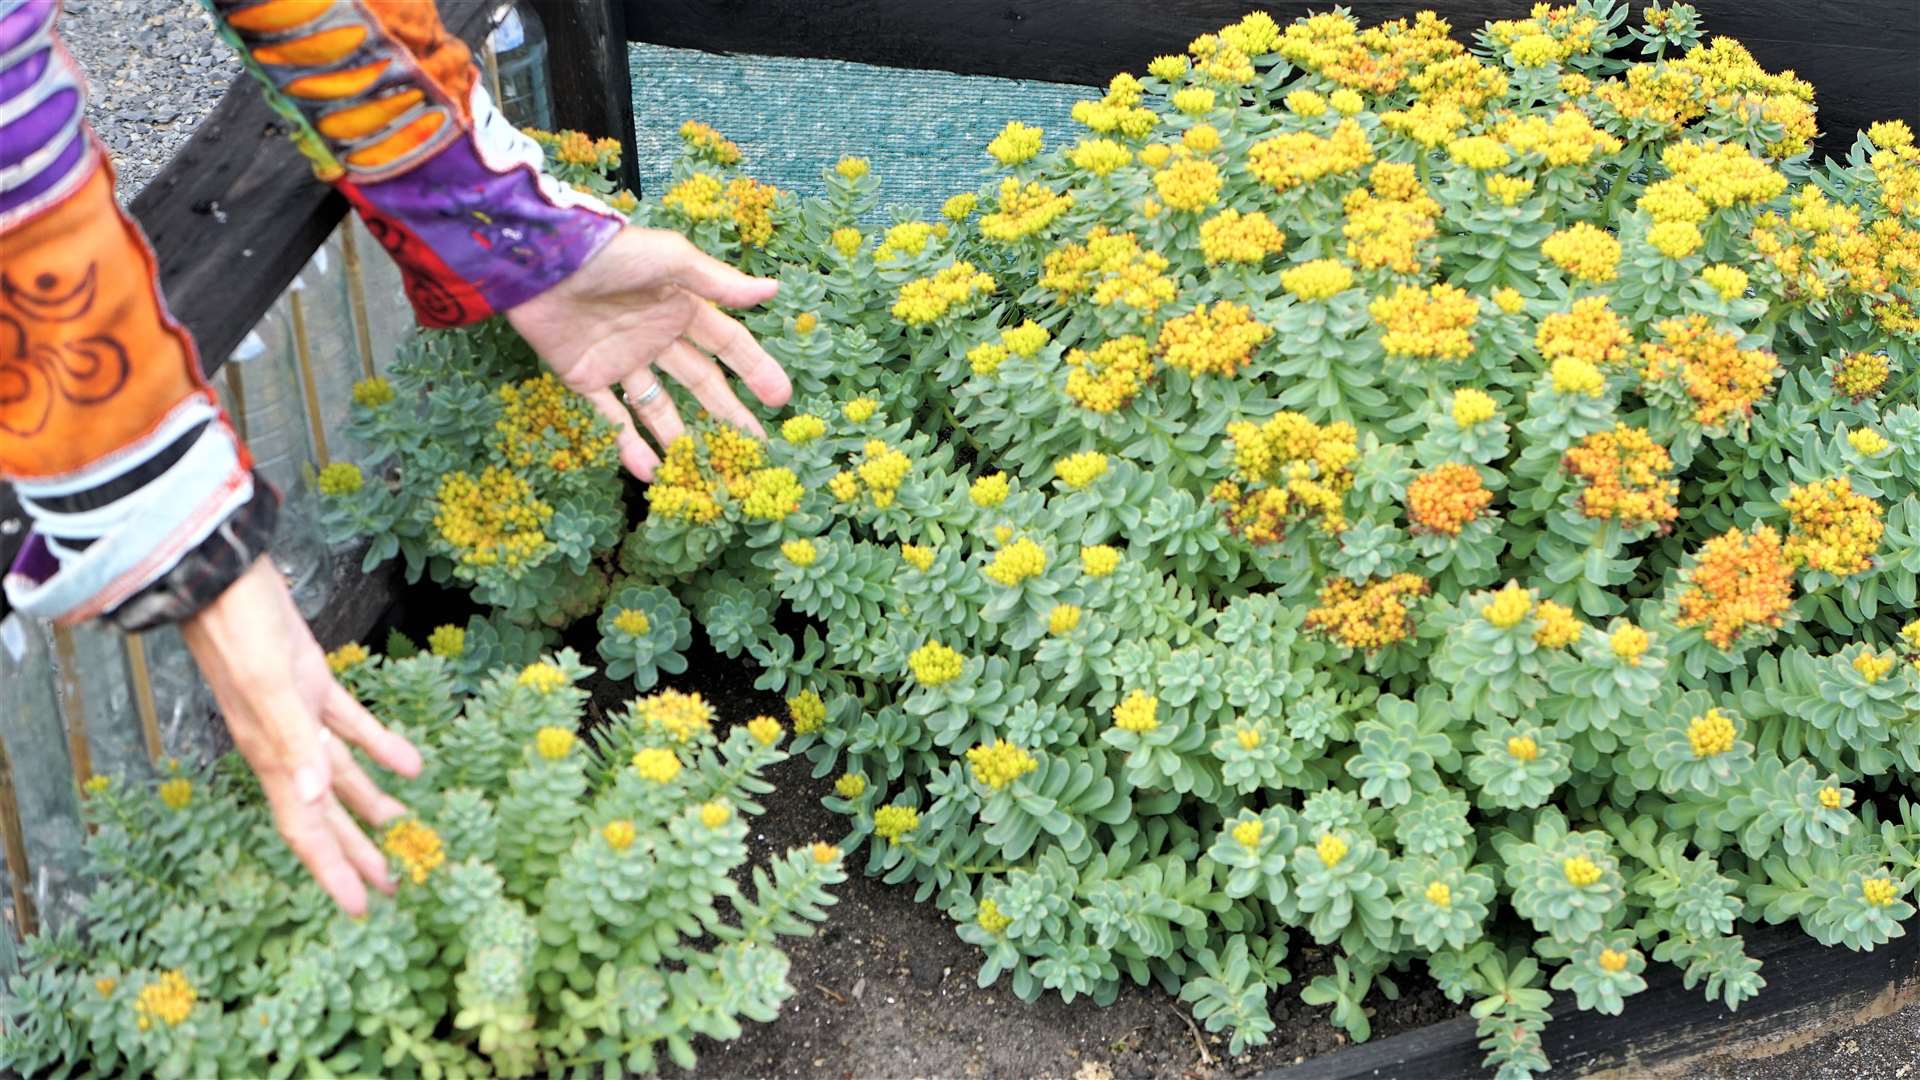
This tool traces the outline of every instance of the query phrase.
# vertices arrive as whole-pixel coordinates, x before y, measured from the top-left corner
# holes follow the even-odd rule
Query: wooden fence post
[[[629,75],[624,0],[531,0],[546,32],[555,129],[576,129],[594,138],[611,136],[620,140],[622,156],[618,178],[621,185],[639,194],[631,85]]]

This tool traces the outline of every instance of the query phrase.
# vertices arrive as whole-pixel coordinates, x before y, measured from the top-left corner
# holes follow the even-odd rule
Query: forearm
[[[80,75],[53,35],[54,5],[46,0],[0,1],[0,330],[0,473],[12,479],[35,526],[5,584],[14,605],[31,614],[76,621],[125,608],[138,622],[183,617],[229,582],[264,545],[277,505],[272,491],[254,481],[247,457],[202,378],[192,340],[168,315],[154,283],[154,261],[143,237],[114,201],[111,169],[82,117],[84,98]],[[236,560],[241,566],[220,581],[219,568]]]

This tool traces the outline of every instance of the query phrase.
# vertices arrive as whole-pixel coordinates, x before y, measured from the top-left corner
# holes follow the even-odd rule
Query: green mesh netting
[[[805,196],[822,193],[821,171],[849,152],[867,157],[882,180],[883,205],[929,214],[951,193],[976,188],[990,171],[985,145],[1010,118],[1044,127],[1051,143],[1068,131],[1072,102],[1099,93],[1080,86],[884,67],[839,61],[717,54],[633,43],[629,48],[640,181],[649,196],[662,192],[670,163],[679,153],[677,129],[688,118],[708,122],[741,147],[750,174]]]

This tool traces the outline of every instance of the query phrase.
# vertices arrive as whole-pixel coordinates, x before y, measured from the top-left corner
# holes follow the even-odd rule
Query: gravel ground
[[[88,77],[90,100],[86,115],[111,154],[118,176],[118,196],[127,203],[153,178],[212,109],[241,68],[231,49],[215,36],[209,14],[193,0],[66,0],[57,30]]]

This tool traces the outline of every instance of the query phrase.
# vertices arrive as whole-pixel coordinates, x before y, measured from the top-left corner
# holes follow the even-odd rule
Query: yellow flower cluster
[[[1055,465],[1056,476],[1071,490],[1082,490],[1108,473],[1109,461],[1108,456],[1097,451],[1085,451],[1070,455],[1057,461]]]
[[[844,156],[835,164],[835,173],[845,180],[852,182],[860,180],[869,174],[871,167],[869,159],[857,156]]]
[[[1869,496],[1854,491],[1850,480],[1842,475],[1803,485],[1793,485],[1781,505],[1789,512],[1791,528],[1784,550],[1789,563],[1843,577],[1870,569],[1884,529],[1883,508]]]
[[[1171,319],[1162,325],[1156,341],[1157,350],[1169,366],[1196,377],[1204,375],[1233,376],[1250,361],[1254,349],[1273,334],[1270,328],[1254,320],[1250,308],[1231,301],[1219,300],[1210,307],[1203,305],[1188,314]]]
[[[1316,843],[1315,848],[1316,854],[1323,866],[1329,869],[1341,862],[1350,851],[1348,843],[1338,835],[1330,832],[1321,836]]]
[[[936,553],[934,549],[926,546],[903,543],[900,548],[902,559],[915,569],[923,573],[931,569]]]
[[[876,810],[873,816],[873,832],[891,845],[899,843],[903,837],[917,828],[920,822],[918,812],[909,806],[890,805]]]
[[[394,401],[397,394],[389,381],[383,377],[375,376],[357,381],[353,385],[351,395],[353,403],[361,408],[374,409]]]
[[[349,642],[325,654],[326,662],[330,670],[337,675],[367,661],[371,655],[370,650],[364,645],[358,642]]]
[[[760,520],[778,521],[799,510],[805,491],[792,471],[784,466],[755,470],[731,488],[734,495],[741,498],[742,511],[749,517]]]
[[[830,236],[830,242],[843,258],[852,259],[859,250],[863,242],[863,236],[858,229],[851,227],[841,227],[834,230]]]
[[[1255,143],[1247,150],[1246,163],[1249,172],[1278,192],[1283,193],[1328,176],[1353,174],[1373,160],[1374,154],[1364,129],[1352,119],[1343,119],[1329,136],[1323,137],[1307,131],[1284,132]]]
[[[1511,207],[1516,205],[1532,193],[1535,185],[1533,179],[1503,174],[1487,176],[1484,182],[1487,191],[1505,206]]]
[[[1650,635],[1642,628],[1631,623],[1625,623],[1608,635],[1609,649],[1615,657],[1633,667],[1640,667],[1643,657],[1650,645]]]
[[[1142,248],[1132,233],[1111,233],[1103,226],[1091,229],[1084,242],[1066,244],[1045,256],[1040,286],[1058,294],[1063,301],[1086,292],[1097,306],[1121,305],[1148,316],[1175,297],[1175,282],[1164,274],[1170,264],[1162,254]]]
[[[176,776],[162,783],[159,787],[158,793],[163,805],[172,810],[178,811],[190,805],[193,797],[193,786],[191,781],[184,777]]]
[[[1368,187],[1354,190],[1344,199],[1345,220],[1342,227],[1347,256],[1364,270],[1386,269],[1399,274],[1421,273],[1420,244],[1434,236],[1441,206],[1427,195],[1412,165],[1389,162],[1375,165],[1370,174]]]
[[[1451,407],[1451,413],[1456,425],[1463,430],[1470,429],[1497,416],[1499,411],[1496,402],[1490,395],[1476,388],[1467,387],[1455,392]]]
[[[991,898],[981,900],[976,918],[978,924],[990,934],[999,934],[1012,924],[1012,917],[1001,912],[995,900]]]
[[[1081,548],[1081,561],[1083,573],[1090,577],[1103,578],[1112,574],[1118,567],[1121,560],[1121,554],[1117,549],[1107,545],[1086,545]]]
[[[445,862],[445,852],[441,837],[433,828],[415,819],[406,819],[391,826],[384,835],[382,847],[385,852],[400,861],[409,879],[415,884],[422,884],[433,871]]]
[[[1532,592],[1515,581],[1511,581],[1493,595],[1493,599],[1479,608],[1479,614],[1489,623],[1497,628],[1511,629],[1527,618],[1534,605]]]
[[[1877,431],[1871,428],[1858,428],[1847,433],[1847,442],[1855,451],[1865,457],[1873,457],[1887,450],[1892,444]]]
[[[1263,838],[1264,830],[1263,820],[1256,818],[1248,818],[1237,823],[1232,827],[1231,834],[1235,841],[1245,850],[1252,851],[1258,848]]]
[[[992,277],[977,270],[970,262],[959,261],[931,275],[908,281],[902,285],[892,309],[893,316],[908,326],[921,326],[935,321],[946,315],[954,306],[965,303],[977,296],[991,294],[997,286]]]
[[[750,720],[746,726],[750,737],[763,746],[771,747],[778,742],[785,732],[777,720],[768,715],[759,715]]]
[[[1599,882],[1604,875],[1603,870],[1590,858],[1583,855],[1566,858],[1562,863],[1563,875],[1566,881],[1578,888],[1584,888]]]
[[[148,1031],[156,1020],[170,1027],[177,1026],[187,1020],[198,1001],[197,991],[181,970],[173,969],[165,972],[143,986],[135,1002],[136,1025],[140,1031]]]
[[[1713,209],[1756,205],[1770,201],[1786,190],[1787,180],[1779,171],[1753,155],[1737,142],[1685,141],[1670,144],[1661,154],[1661,163],[1699,199]]]
[[[1472,331],[1478,315],[1478,302],[1457,286],[1441,283],[1424,288],[1413,285],[1401,285],[1393,294],[1376,298],[1369,304],[1369,313],[1382,330],[1381,345],[1386,354],[1420,360],[1463,360],[1472,353],[1474,346]]]
[[[1114,727],[1133,734],[1146,734],[1158,728],[1159,724],[1157,716],[1158,698],[1140,689],[1133,689],[1112,711]]]
[[[1455,55],[1430,64],[1419,70],[1409,82],[1419,101],[1436,106],[1453,106],[1476,118],[1482,113],[1487,103],[1504,97],[1510,87],[1505,71],[1469,55]]]
[[[1442,909],[1451,908],[1451,888],[1446,882],[1434,881],[1427,886],[1423,895],[1428,902]]]
[[[982,217],[978,225],[983,236],[1005,243],[1014,243],[1042,232],[1072,207],[1074,200],[1072,194],[1055,191],[1038,182],[1023,183],[1012,177],[1002,179],[995,211]]]
[[[1550,600],[1542,600],[1537,605],[1533,613],[1537,626],[1533,635],[1534,642],[1545,648],[1556,649],[1569,647],[1580,638],[1584,625],[1569,608]]]
[[[1408,484],[1406,498],[1408,516],[1416,532],[1424,530],[1448,536],[1457,536],[1464,527],[1478,519],[1482,511],[1491,503],[1493,496],[1484,486],[1480,473],[1471,465],[1449,461],[1421,473]]]
[[[569,684],[570,680],[562,670],[554,664],[544,661],[537,661],[523,668],[516,679],[517,685],[531,690],[542,695],[549,694]]]
[[[1040,153],[1043,143],[1043,130],[1013,120],[1007,124],[988,145],[986,152],[1003,166],[1012,166],[1031,159]]]
[[[673,751],[658,747],[649,747],[637,751],[630,762],[638,775],[651,782],[664,785],[673,781],[681,772],[684,766],[680,759]]]
[[[1553,360],[1549,372],[1549,381],[1555,393],[1566,395],[1583,395],[1591,398],[1598,397],[1604,392],[1606,380],[1599,370],[1590,363],[1582,359],[1571,357],[1564,357]]]
[[[1842,357],[1834,367],[1833,384],[1836,390],[1858,401],[1877,395],[1889,379],[1890,367],[1887,354],[1878,352],[1855,352]]]
[[[1862,897],[1871,907],[1888,907],[1899,895],[1899,887],[1890,876],[1881,876],[1862,880],[1861,889]]]
[[[1106,341],[1091,352],[1077,348],[1070,350],[1065,358],[1068,374],[1064,387],[1065,395],[1080,407],[1099,413],[1112,412],[1128,406],[1154,373],[1154,363],[1145,338],[1128,335]]]
[[[1724,112],[1735,115],[1757,109],[1763,120],[1779,126],[1784,135],[1766,147],[1767,153],[1778,160],[1807,150],[1816,134],[1813,87],[1790,72],[1767,73],[1741,44],[1731,38],[1716,36],[1709,45],[1696,46],[1672,66],[1700,78],[1703,93],[1718,104]]]
[[[364,478],[359,466],[349,462],[331,462],[319,471],[316,484],[323,495],[339,497],[358,493],[364,487]]]
[[[1663,320],[1655,328],[1662,341],[1641,345],[1641,362],[1650,381],[1678,380],[1695,404],[1694,420],[1704,427],[1715,428],[1731,418],[1750,417],[1755,403],[1766,393],[1778,368],[1774,354],[1764,350],[1738,348],[1739,334],[1715,328],[1704,316],[1695,315],[1684,318]]]
[[[1506,743],[1506,750],[1509,757],[1522,762],[1530,762],[1538,759],[1539,753],[1537,741],[1532,736],[1521,735],[1509,737]]]
[[[1409,76],[1435,62],[1460,55],[1464,49],[1450,37],[1450,25],[1430,11],[1420,11],[1411,22],[1404,17],[1364,29],[1343,10],[1312,15],[1288,25],[1277,44],[1277,51],[1287,60],[1351,90],[1380,95],[1391,93],[1408,80]]]
[[[1562,466],[1582,484],[1576,508],[1590,519],[1615,521],[1626,527],[1653,524],[1664,530],[1677,518],[1678,483],[1669,476],[1674,466],[1665,448],[1653,442],[1646,429],[1617,424],[1612,431],[1594,432],[1566,452]]]
[[[916,221],[905,221],[890,227],[884,235],[881,245],[876,249],[874,257],[877,262],[903,261],[919,256],[934,237],[934,227],[926,222]]]
[[[864,483],[876,508],[885,509],[893,504],[899,488],[911,470],[913,461],[902,451],[890,446],[882,440],[874,439],[864,445],[862,458],[854,473],[860,482]]]
[[[965,659],[960,653],[937,641],[930,641],[916,648],[908,657],[909,666],[916,680],[923,686],[936,687],[950,682],[959,677],[964,668]]]
[[[1517,116],[1502,121],[1494,127],[1494,134],[1504,142],[1510,152],[1527,164],[1536,159],[1546,167],[1553,168],[1586,164],[1596,156],[1605,156],[1619,152],[1623,147],[1621,140],[1594,126],[1588,116],[1576,106],[1565,105],[1550,120],[1538,114]]]
[[[1611,973],[1618,973],[1625,970],[1631,961],[1630,953],[1614,949],[1609,947],[1602,950],[1598,957],[1599,966],[1604,970]]]
[[[1433,103],[1419,101],[1404,109],[1390,111],[1379,114],[1379,118],[1384,126],[1419,143],[1428,150],[1450,143],[1470,121],[1465,109],[1451,103]]]
[[[1691,751],[1696,758],[1704,759],[1725,753],[1733,749],[1737,738],[1737,731],[1733,720],[1718,708],[1709,708],[1706,713],[1692,718],[1686,732]]]
[[[782,556],[791,564],[800,568],[811,567],[818,559],[818,550],[812,541],[806,538],[797,538],[782,542],[780,549]]]
[[[970,499],[975,505],[985,509],[992,509],[1002,504],[1010,494],[1010,481],[1004,472],[994,472],[977,478],[970,484],[969,493]]]
[[[726,195],[740,244],[750,247],[765,247],[772,237],[775,228],[772,215],[781,193],[777,187],[745,177],[735,177],[727,186]]]
[[[1039,763],[1028,751],[1011,743],[996,739],[991,742],[978,745],[969,749],[966,754],[972,776],[978,782],[995,791],[1001,790],[1017,779],[1037,769]]]
[[[1543,358],[1550,362],[1563,358],[1574,358],[1596,367],[1625,363],[1632,340],[1629,328],[1611,308],[1605,296],[1588,296],[1575,300],[1568,312],[1553,313],[1542,318],[1535,336],[1535,346]]]
[[[834,786],[835,793],[843,799],[857,799],[864,795],[868,788],[867,778],[863,774],[853,773],[846,773],[837,779]]]
[[[1565,272],[1582,281],[1600,283],[1611,281],[1616,277],[1621,248],[1616,237],[1588,223],[1582,222],[1556,231],[1542,242],[1541,251]]]
[[[986,577],[1004,586],[1015,587],[1044,571],[1047,562],[1045,551],[1030,538],[1022,537],[996,552],[995,558],[982,569]]]
[[[1887,676],[1898,662],[1897,658],[1892,654],[1880,655],[1868,650],[1856,655],[1851,665],[1868,684],[1875,684]]]
[[[1714,264],[1706,267],[1700,272],[1700,278],[1716,292],[1723,301],[1733,300],[1744,295],[1749,283],[1749,276],[1745,271],[1723,264]]]
[[[809,689],[786,699],[789,720],[796,735],[807,735],[820,731],[824,726],[829,712],[821,696],[815,691]]]
[[[490,445],[510,465],[523,469],[537,466],[561,473],[610,465],[615,451],[615,432],[584,399],[568,389],[550,374],[500,386],[496,392],[500,413]]]
[[[1266,214],[1227,209],[1203,221],[1200,234],[1202,254],[1208,264],[1235,263],[1257,265],[1270,255],[1282,251],[1285,241],[1285,235]]]
[[[511,470],[488,465],[477,478],[462,470],[444,474],[436,488],[434,526],[461,564],[478,567],[500,566],[511,569],[537,561],[549,544],[543,528],[553,515],[553,507],[536,497],[527,480]]]
[[[649,730],[662,731],[677,742],[684,743],[711,730],[713,709],[697,691],[689,693],[666,689],[637,700],[634,706],[635,713],[644,723]]]
[[[633,821],[626,819],[617,819],[610,822],[600,830],[601,837],[614,852],[624,852],[632,845],[637,837],[637,831]]]
[[[827,430],[826,423],[821,417],[808,413],[802,413],[791,417],[783,422],[780,429],[782,437],[788,442],[798,446],[825,436]]]
[[[1695,565],[1684,574],[1686,583],[1677,598],[1677,624],[1682,627],[1705,625],[1704,638],[1721,649],[1729,649],[1750,629],[1779,628],[1792,604],[1792,566],[1785,554],[1778,534],[1771,526],[1759,525],[1749,535],[1736,527],[1705,542],[1695,557]]]
[[[1223,179],[1218,167],[1210,161],[1200,158],[1189,158],[1174,163],[1154,174],[1155,188],[1164,204],[1171,209],[1190,212],[1202,211],[1217,203]]]
[[[741,153],[737,145],[723,137],[715,128],[698,121],[688,120],[679,129],[679,135],[684,144],[698,157],[719,165],[728,166],[738,164],[741,159]]]
[[[567,757],[571,752],[576,742],[576,734],[571,730],[559,727],[547,726],[539,729],[535,737],[535,749],[538,756],[544,760],[555,761]]]
[[[1215,486],[1211,495],[1226,505],[1228,526],[1256,545],[1282,540],[1286,523],[1294,517],[1316,517],[1325,533],[1336,534],[1346,527],[1343,500],[1353,483],[1353,467],[1358,457],[1357,434],[1353,426],[1342,421],[1319,426],[1300,413],[1279,412],[1259,425],[1247,420],[1229,423],[1226,433],[1233,446],[1235,477]]]
[[[1354,275],[1348,267],[1334,259],[1317,259],[1293,267],[1283,272],[1280,277],[1282,287],[1300,301],[1310,302],[1328,299],[1352,287]]]
[[[1104,177],[1132,163],[1134,154],[1123,145],[1110,139],[1101,138],[1081,141],[1067,153],[1068,159],[1077,168],[1092,175]]]
[[[1418,575],[1401,573],[1388,577],[1361,582],[1342,576],[1333,577],[1319,592],[1319,605],[1309,611],[1304,624],[1308,629],[1323,633],[1349,648],[1368,651],[1390,646],[1407,638],[1414,631],[1410,604],[1430,591],[1429,583]]]
[[[1060,636],[1069,633],[1079,625],[1084,611],[1080,606],[1071,604],[1058,604],[1049,612],[1048,629],[1050,634]]]

